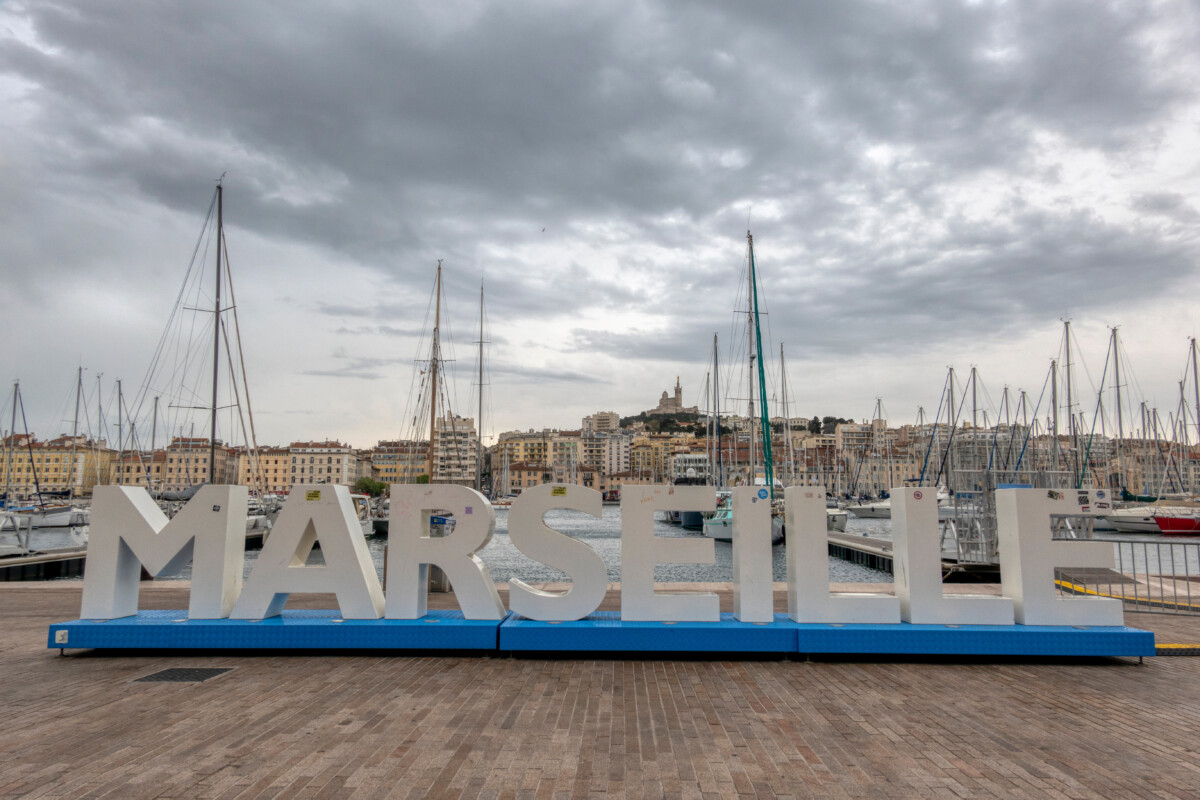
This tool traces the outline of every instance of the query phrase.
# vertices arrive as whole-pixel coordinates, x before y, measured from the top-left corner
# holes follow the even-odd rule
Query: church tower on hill
[[[698,407],[683,407],[682,388],[677,375],[673,398],[669,396],[667,391],[662,392],[658,406],[654,409],[645,412],[647,416],[687,413],[694,414],[698,413]]]

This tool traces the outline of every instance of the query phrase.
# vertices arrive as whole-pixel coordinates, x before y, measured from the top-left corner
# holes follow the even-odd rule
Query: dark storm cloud
[[[493,363],[488,366],[489,373],[498,376],[505,376],[517,379],[518,382],[543,384],[548,382],[574,384],[596,384],[606,382],[593,375],[585,374],[573,370],[508,363]]]
[[[1195,205],[1181,194],[1172,192],[1155,192],[1140,195],[1134,198],[1132,204],[1133,208],[1139,211],[1166,217],[1183,224],[1193,224],[1200,221],[1200,213]],[[1195,230],[1193,226],[1192,230],[1194,235]]]
[[[355,356],[349,356],[342,352],[336,352],[334,356],[341,364],[336,368],[320,370],[315,369],[302,371],[302,375],[342,378],[354,378],[368,380],[378,380],[387,377],[384,368],[408,363],[406,359],[392,358],[378,358]]]
[[[1195,272],[1198,215],[1196,194],[1171,187],[1108,198],[1108,210],[1096,208],[1071,163],[1079,157],[1107,159],[1095,172],[1137,171],[1195,102],[1198,12],[1188,3],[1019,3],[464,3],[425,5],[42,3],[2,7],[19,24],[0,38],[0,84],[15,100],[3,137],[0,245],[5,279],[28,296],[53,292],[43,278],[112,267],[136,209],[125,199],[194,216],[217,175],[227,170],[229,224],[337,264],[374,273],[361,305],[327,298],[297,302],[342,324],[335,332],[365,338],[411,336],[425,316],[438,258],[460,341],[470,340],[481,279],[491,321],[567,319],[558,338],[540,344],[575,357],[594,350],[626,358],[704,362],[714,329],[725,335],[736,302],[747,221],[755,231],[771,335],[810,356],[846,356],[970,331],[1001,338],[1063,312],[1163,296]],[[351,360],[340,366],[315,365],[304,374],[378,378],[381,364]],[[519,366],[510,350],[508,374],[535,379],[584,381],[583,371]],[[645,315],[645,325],[595,324],[619,311]],[[106,207],[124,218],[106,226]]]

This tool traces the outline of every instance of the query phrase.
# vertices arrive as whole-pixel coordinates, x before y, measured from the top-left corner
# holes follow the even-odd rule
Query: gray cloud
[[[747,220],[755,232],[769,333],[799,359],[865,358],[887,347],[962,339],[1014,340],[1060,316],[1167,299],[1195,275],[1200,201],[1185,180],[1149,191],[1138,180],[1196,109],[1200,14],[1188,3],[789,3],[656,3],[329,7],[324,4],[167,6],[122,2],[9,4],[0,9],[0,94],[11,111],[0,123],[0,266],[5,307],[39,307],[66,285],[110,286],[107,303],[143,309],[154,286],[169,283],[216,176],[226,171],[229,238],[289,252],[263,271],[277,286],[240,302],[271,299],[323,320],[284,318],[282,309],[259,310],[263,337],[282,374],[387,382],[406,360],[386,357],[373,341],[417,337],[427,317],[435,264],[444,260],[445,326],[462,348],[475,338],[479,284],[484,283],[500,374],[518,380],[622,386],[613,373],[592,371],[607,356],[659,370],[666,361],[702,369],[714,331],[733,339]],[[137,338],[128,315],[78,333],[99,343]],[[334,367],[312,354],[337,352],[336,336],[351,336],[364,350]],[[516,347],[528,323],[541,325],[536,356]],[[57,364],[64,354],[47,350],[32,359]]]
[[[349,356],[339,351],[334,354],[334,359],[342,363],[338,367],[326,369],[316,369],[304,370],[299,374],[311,376],[339,378],[352,378],[368,380],[379,380],[385,377],[384,368],[408,363],[405,359],[391,358],[378,358],[354,356]]]

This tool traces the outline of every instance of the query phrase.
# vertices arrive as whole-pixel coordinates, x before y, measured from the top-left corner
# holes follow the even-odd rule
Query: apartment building
[[[438,419],[435,426],[434,467],[432,482],[439,483],[450,483],[467,486],[474,486],[476,479],[477,454],[478,440],[474,419],[453,415],[447,415]]]
[[[313,484],[322,483],[346,485],[353,485],[358,473],[357,457],[350,446],[339,442],[326,440],[322,442],[311,441],[305,442],[294,442],[289,445],[289,478],[288,487],[298,484]]]
[[[230,484],[237,480],[237,459],[232,450],[218,441],[213,449],[213,465],[209,464],[210,452],[209,439],[197,437],[174,437],[166,449],[166,466],[162,481],[162,488],[166,491],[180,491],[201,483]]]
[[[498,493],[505,496],[518,495],[530,488],[547,483],[579,485],[599,491],[606,491],[607,486],[598,470],[585,465],[573,464],[548,465],[530,462],[516,462],[508,465],[506,469],[494,474]]]
[[[608,411],[601,411],[583,418],[581,428],[582,434],[613,433],[620,431],[620,416],[616,412]]]
[[[650,473],[660,481],[669,480],[671,473],[671,460],[675,455],[691,452],[697,440],[692,434],[648,434],[633,439],[630,448],[630,471],[634,473]]]
[[[153,491],[162,491],[167,464],[167,454],[164,449],[151,452],[129,451],[112,460],[114,476],[112,482],[120,485],[141,486]]]
[[[239,452],[239,483],[261,492],[281,494],[288,492],[292,484],[291,475],[291,453],[288,447],[262,447],[258,449],[257,470],[249,452],[243,449]]]
[[[689,453],[678,453],[671,458],[670,477],[672,482],[678,479],[685,478],[706,480],[709,476],[711,468],[710,459],[707,453],[687,452]]]
[[[393,484],[414,483],[420,475],[426,474],[428,450],[428,442],[413,440],[393,440],[391,441],[379,441],[371,452],[370,457],[373,478],[389,485]]]
[[[552,442],[559,434],[558,430],[546,429],[537,431],[531,430],[525,432],[517,431],[500,433],[493,457],[493,469],[501,468],[505,463],[511,465],[517,463],[549,464],[551,460]]]
[[[113,469],[114,452],[102,441],[97,442],[83,437],[60,436],[47,442],[38,441],[35,435],[17,435],[4,437],[0,453],[0,492],[7,486],[11,486],[14,496],[29,497],[37,491],[72,492],[76,495],[89,495],[95,485],[109,482]]]

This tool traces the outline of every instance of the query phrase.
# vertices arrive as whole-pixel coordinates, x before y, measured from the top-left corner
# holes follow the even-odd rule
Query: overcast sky
[[[893,425],[936,411],[948,365],[965,374],[975,364],[994,405],[1006,385],[1038,394],[1068,318],[1073,320],[1089,416],[1111,325],[1120,325],[1134,400],[1174,411],[1200,297],[1200,12],[1194,2],[1106,3],[1055,1],[1002,3],[299,3],[0,3],[0,270],[4,379],[20,380],[29,427],[45,438],[69,428],[76,368],[83,365],[93,418],[98,373],[105,404],[118,377],[128,393],[140,387],[190,261],[218,176],[224,173],[226,230],[259,442],[338,438],[361,448],[401,434],[438,258],[444,261],[446,331],[453,341],[456,411],[472,417],[479,284],[484,282],[489,332],[485,435],[520,427],[578,428],[582,415],[605,409],[629,415],[654,406],[679,375],[686,405],[700,405],[715,332],[724,365],[740,361],[746,226],[753,229],[773,394],[778,400],[778,346],[785,345],[791,414],[869,417],[879,396]],[[731,407],[747,392],[721,367]]]

